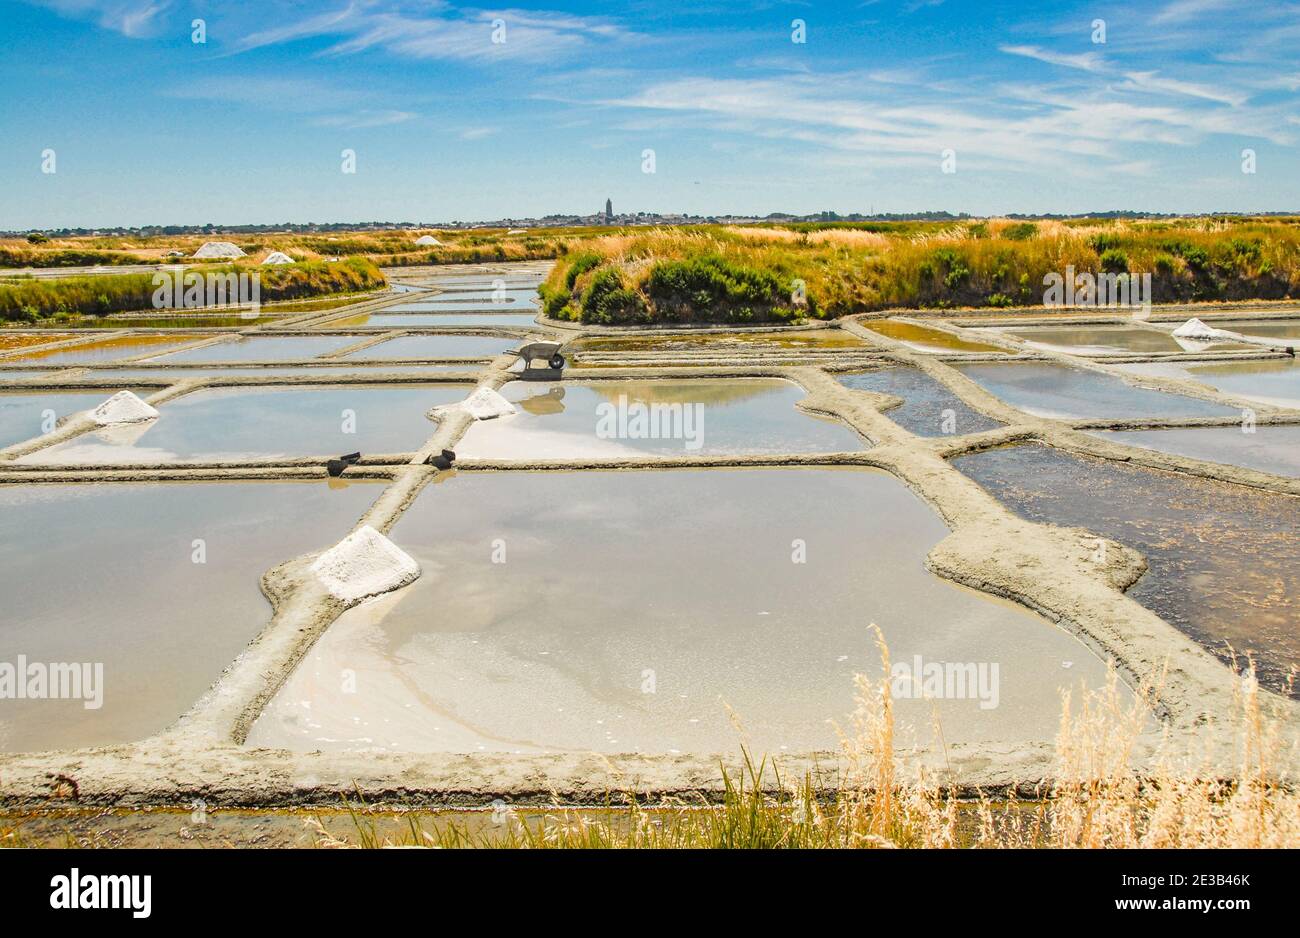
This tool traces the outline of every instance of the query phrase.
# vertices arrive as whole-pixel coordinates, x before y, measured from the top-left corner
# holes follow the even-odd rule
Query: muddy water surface
[[[1149,569],[1128,594],[1226,660],[1225,644],[1255,657],[1263,681],[1280,689],[1290,668],[1300,664],[1300,596],[1295,587],[1300,570],[1300,498],[1263,493],[1240,486],[1068,454],[1039,445],[1025,445],[956,458],[953,464],[1030,520],[1084,528],[1137,549],[1148,559]]]
[[[883,412],[905,429],[920,436],[934,436],[972,433],[997,428],[1001,423],[972,409],[941,383],[915,368],[899,366],[840,376],[839,381],[849,388],[893,395],[903,399],[904,404]]]
[[[999,346],[962,338],[944,330],[891,319],[875,320],[860,323],[866,328],[887,337],[900,341],[913,348],[923,351],[959,351],[982,352],[1003,352],[1007,350]]]

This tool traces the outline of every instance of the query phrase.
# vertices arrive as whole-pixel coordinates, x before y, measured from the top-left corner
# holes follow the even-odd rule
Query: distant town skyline
[[[1293,51],[1300,36],[1300,7],[1286,1],[1168,0],[1144,4],[1048,0],[1031,6],[1009,0],[893,0],[841,5],[734,4],[666,10],[631,0],[521,2],[500,13],[440,3],[347,0],[182,6],[169,0],[4,0],[0,40],[11,52],[0,63],[7,93],[0,102],[0,170],[7,180],[0,230],[297,222],[340,219],[528,219],[566,209],[585,214],[603,201],[662,215],[761,217],[771,212],[1073,214],[1117,209],[1159,213],[1260,212],[1300,206],[1300,71]]]

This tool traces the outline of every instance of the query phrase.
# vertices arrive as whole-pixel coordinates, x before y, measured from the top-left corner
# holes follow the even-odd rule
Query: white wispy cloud
[[[1161,93],[1185,96],[1237,106],[1244,104],[1249,98],[1248,94],[1220,86],[1211,86],[1162,77],[1152,70],[1147,72],[1130,72],[1125,75],[1132,88]]]
[[[457,61],[496,60],[547,61],[556,56],[609,43],[633,35],[611,19],[540,10],[457,10],[445,3],[417,4],[380,4],[363,0],[354,0],[346,5],[311,17],[248,32],[231,45],[235,53],[314,38],[324,38],[334,41],[322,54],[334,56],[349,55],[377,49],[408,58]]]
[[[1233,6],[1239,0],[1175,0],[1156,12],[1150,21],[1155,24],[1165,24],[1184,21],[1212,11],[1219,10]]]
[[[1054,65],[1087,71],[1099,71],[1105,66],[1104,58],[1098,53],[1092,52],[1067,54],[1054,52],[1032,45],[1000,45],[998,50],[1008,54],[1026,57]]]
[[[66,17],[92,20],[103,28],[111,30],[129,38],[146,38],[156,35],[159,29],[158,22],[162,14],[172,6],[172,0],[48,0],[44,5]]]

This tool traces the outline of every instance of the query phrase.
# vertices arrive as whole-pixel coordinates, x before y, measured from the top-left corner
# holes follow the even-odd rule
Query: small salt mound
[[[434,408],[430,413],[435,416],[456,411],[464,411],[476,420],[485,420],[517,413],[514,405],[495,390],[491,388],[484,387],[478,389],[463,401]]]
[[[1176,338],[1199,339],[1211,339],[1218,337],[1219,331],[1207,325],[1197,318],[1192,318],[1174,330],[1172,334]]]
[[[194,254],[194,258],[214,258],[218,257],[235,258],[245,256],[245,252],[236,245],[227,241],[212,241],[204,243]]]
[[[415,240],[415,244],[420,245],[431,245],[440,246],[442,243],[431,235],[425,235]]]
[[[370,525],[365,525],[319,556],[311,567],[312,572],[334,598],[351,603],[405,586],[419,577],[421,572],[416,561]]]
[[[100,427],[143,422],[157,418],[160,412],[129,391],[122,391],[114,395],[102,403],[91,412],[91,420]]]
[[[261,263],[264,265],[277,265],[290,264],[295,263],[293,259],[283,252],[275,251],[268,255],[266,259]]]

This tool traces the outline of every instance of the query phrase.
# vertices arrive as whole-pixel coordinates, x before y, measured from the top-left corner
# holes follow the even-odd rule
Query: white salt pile
[[[1212,339],[1218,337],[1220,331],[1207,325],[1197,318],[1192,318],[1174,330],[1172,334],[1176,338],[1199,339]]]
[[[294,259],[284,253],[279,251],[275,251],[268,255],[266,259],[261,263],[264,265],[277,265],[290,264],[294,263]]]
[[[454,404],[435,407],[429,412],[432,417],[459,411],[466,412],[476,420],[485,420],[517,413],[514,405],[495,390],[491,388],[483,387],[476,390],[463,401]]]
[[[405,586],[417,579],[421,572],[418,563],[372,526],[365,525],[319,556],[310,568],[312,572],[334,598],[351,603]]]
[[[159,411],[129,391],[122,391],[114,395],[95,408],[90,415],[92,422],[102,427],[144,422],[159,417]]]
[[[208,258],[223,257],[232,258],[245,256],[245,252],[233,243],[225,241],[212,241],[204,243],[194,254],[194,258]]]
[[[440,245],[442,243],[431,235],[425,235],[415,240],[415,244],[420,245]]]

